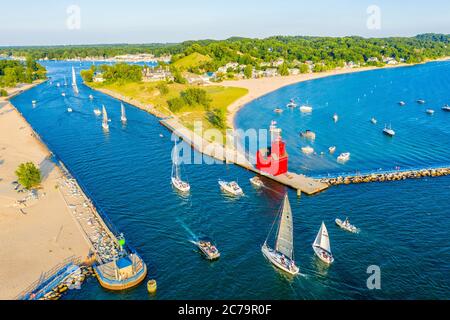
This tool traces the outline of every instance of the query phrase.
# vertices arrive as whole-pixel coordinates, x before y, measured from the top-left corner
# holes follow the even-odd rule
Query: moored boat
[[[349,232],[354,233],[358,233],[359,230],[354,225],[350,224],[349,220],[347,217],[343,222],[341,219],[337,218],[336,217],[335,221],[338,226],[343,229]]]
[[[228,182],[221,180],[218,181],[221,189],[222,190],[230,194],[235,196],[239,196],[244,194],[243,191],[237,183],[237,182],[234,181]]]
[[[311,113],[313,110],[313,108],[309,106],[305,105],[302,105],[299,110],[303,113]]]
[[[300,133],[300,136],[307,139],[314,140],[315,140],[316,136],[316,135],[313,131],[309,130],[305,130],[305,131]]]
[[[337,157],[337,161],[342,163],[346,162],[350,159],[350,155],[352,155],[348,152],[344,153],[342,153]]]
[[[317,235],[315,240],[312,245],[314,251],[317,257],[322,261],[327,264],[330,264],[334,262],[334,258],[331,252],[331,250],[329,236],[327,229],[324,223],[323,221],[320,229]]]
[[[299,273],[299,269],[294,262],[293,229],[292,212],[287,193],[286,193],[278,215],[275,221],[279,220],[277,234],[275,244],[275,249],[270,248],[267,243],[272,231],[271,229],[261,249],[264,256],[276,267],[286,272],[291,275],[295,275]]]
[[[330,154],[334,154],[336,150],[336,146],[330,146],[332,147],[328,147],[330,148],[328,149]]]
[[[297,105],[294,100],[295,99],[291,99],[289,103],[288,102],[287,107],[292,108],[298,107],[297,106]]]
[[[312,147],[308,146],[304,147],[301,148],[301,149],[304,154],[309,155],[314,153],[314,149]]]
[[[252,185],[258,188],[260,188],[264,187],[264,183],[263,182],[258,176],[256,176],[252,178],[251,177],[250,181]]]

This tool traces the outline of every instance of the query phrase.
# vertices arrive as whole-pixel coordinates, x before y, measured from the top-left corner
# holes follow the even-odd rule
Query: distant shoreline
[[[350,69],[336,69],[331,71],[319,73],[310,73],[291,76],[280,76],[256,79],[234,80],[225,81],[219,84],[226,87],[238,87],[245,88],[249,91],[248,94],[232,103],[227,108],[227,126],[233,130],[235,130],[235,118],[237,113],[248,104],[255,100],[275,91],[287,86],[307,81],[319,79],[333,76],[378,70],[405,67],[411,67],[432,62],[446,61],[450,60],[450,56],[415,64],[406,64],[388,65],[381,67],[376,67],[374,66]]]

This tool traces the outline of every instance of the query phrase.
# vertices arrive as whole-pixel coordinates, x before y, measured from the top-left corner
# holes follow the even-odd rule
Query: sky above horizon
[[[329,0],[315,1],[293,0],[229,0],[225,1],[203,0],[184,1],[180,0],[156,1],[130,0],[126,1],[106,0],[53,0],[3,2],[0,26],[0,46],[127,43],[162,43],[204,39],[224,39],[235,36],[262,38],[275,35],[347,36],[356,35],[367,37],[410,36],[422,33],[450,33],[450,0],[431,0],[427,1],[411,0]]]

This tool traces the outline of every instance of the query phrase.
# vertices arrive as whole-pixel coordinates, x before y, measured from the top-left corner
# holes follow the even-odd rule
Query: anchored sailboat
[[[75,92],[77,95],[79,92],[79,91],[76,80],[76,75],[74,67],[72,67],[72,85]]]
[[[108,117],[105,106],[103,104],[102,114],[103,112],[103,117],[102,126],[104,130],[108,131],[109,129]]]
[[[172,174],[171,178],[172,184],[175,188],[181,192],[186,193],[190,191],[190,186],[188,182],[185,182],[181,180],[180,172],[179,168],[178,159],[178,152],[176,142],[175,144],[173,156],[173,159]]]
[[[324,223],[323,221],[320,229],[312,246],[314,250],[315,253],[319,259],[328,264],[329,264],[333,263],[334,259],[331,250],[328,232]]]
[[[126,123],[127,121],[126,113],[125,112],[125,108],[122,102],[121,104],[121,119],[122,123]]]
[[[286,193],[279,214],[280,220],[275,245],[275,249],[271,249],[267,244],[267,241],[272,231],[270,231],[268,236],[261,249],[264,256],[276,267],[292,275],[295,275],[299,273],[299,269],[295,264],[293,246],[293,225],[291,208],[287,194]]]

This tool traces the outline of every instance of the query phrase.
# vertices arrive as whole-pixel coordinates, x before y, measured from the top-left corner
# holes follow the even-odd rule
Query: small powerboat
[[[342,163],[346,162],[350,159],[350,155],[352,155],[348,152],[344,153],[342,153],[337,157],[337,161]]]
[[[338,122],[339,118],[337,114],[336,113],[333,115],[333,119],[335,123]]]
[[[420,100],[417,100],[417,103],[421,104],[425,104],[426,102],[426,101],[422,99],[418,99]]]
[[[199,249],[206,259],[210,260],[210,261],[218,259],[220,257],[220,253],[217,248],[212,242],[213,241],[208,238],[202,238],[195,242],[195,244]]]
[[[93,100],[94,98],[92,94],[90,94],[89,97],[90,100]]]
[[[309,155],[314,153],[314,149],[312,147],[308,146],[304,147],[301,148],[301,149],[304,154]]]
[[[309,130],[307,130],[305,131],[300,133],[300,136],[307,139],[314,140],[315,140],[316,136],[316,135],[313,131]]]
[[[297,106],[297,105],[293,99],[291,99],[289,103],[288,102],[287,107],[292,108],[298,107]]]
[[[34,99],[32,102],[32,105],[36,105],[37,103],[36,99],[35,101]]]
[[[66,93],[63,92],[61,95],[64,97],[66,96]]]
[[[377,121],[373,116],[370,121],[371,121],[372,124],[377,124]]]
[[[443,111],[450,112],[450,106],[446,104],[446,106],[445,104],[442,108]]]
[[[426,112],[428,115],[432,115],[436,112],[432,109],[427,109]]]
[[[222,190],[230,194],[235,196],[239,196],[244,194],[243,191],[237,183],[237,182],[234,181],[228,182],[221,180],[218,181],[218,182]]]
[[[73,111],[73,109],[69,107],[68,109],[67,107],[67,112],[72,113]]]
[[[304,105],[300,107],[300,111],[303,113],[311,113],[313,110],[313,108],[309,106]]]
[[[344,230],[345,230],[352,233],[358,233],[359,230],[354,225],[350,224],[349,219],[347,218],[343,221],[338,218],[335,221],[338,226]]]
[[[258,188],[260,188],[264,187],[264,183],[263,182],[258,176],[256,176],[252,178],[251,177],[250,181],[252,185]]]
[[[400,106],[404,106],[407,104],[403,101],[400,101],[399,104]]]
[[[336,150],[336,146],[331,146],[333,147],[329,147],[329,149],[328,149],[330,154],[334,154]]]
[[[281,113],[284,111],[282,109],[278,108],[274,109],[274,112],[277,113]]]
[[[100,116],[102,113],[103,112],[99,109],[94,109],[93,111],[96,116]]]

